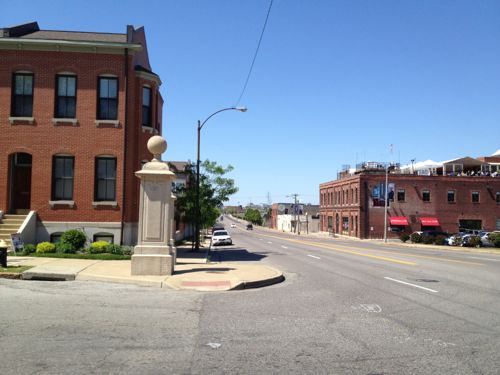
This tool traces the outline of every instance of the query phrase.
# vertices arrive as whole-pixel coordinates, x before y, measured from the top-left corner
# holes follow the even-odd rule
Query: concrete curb
[[[258,288],[264,287],[280,283],[281,282],[285,281],[285,279],[284,275],[280,272],[280,274],[276,276],[271,278],[254,281],[241,282],[229,290],[240,290]]]
[[[30,270],[26,270],[28,271],[23,272],[21,277],[23,280],[44,281],[74,281],[77,275],[73,273],[61,273],[39,272],[30,272]]]
[[[0,278],[11,279],[21,279],[22,273],[4,272],[0,272]]]

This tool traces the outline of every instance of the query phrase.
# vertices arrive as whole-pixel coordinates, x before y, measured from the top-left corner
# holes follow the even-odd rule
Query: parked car
[[[232,228],[236,228],[236,224],[233,223],[229,226]]]
[[[216,223],[212,228],[212,233],[219,230],[223,230],[225,229],[223,224],[220,223]]]
[[[422,235],[432,236],[435,237],[440,236],[449,237],[450,235],[449,233],[441,231],[433,230],[426,230],[422,232]]]
[[[249,230],[253,230],[253,225],[251,224],[247,224],[246,229]]]
[[[222,245],[226,244],[227,245],[231,245],[232,243],[232,239],[228,232],[224,230],[218,230],[213,232],[212,237],[212,245],[216,246],[218,245]]]
[[[482,246],[489,247],[490,247],[494,246],[493,242],[489,239],[490,232],[485,232],[480,236],[481,240]]]
[[[448,245],[453,246],[462,246],[462,239],[466,234],[462,232],[459,232],[459,233],[449,236],[446,241],[447,241]]]

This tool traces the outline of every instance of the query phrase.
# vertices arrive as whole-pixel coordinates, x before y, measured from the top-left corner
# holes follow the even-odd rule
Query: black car
[[[219,230],[223,230],[225,229],[223,224],[217,223],[212,227],[212,232]]]
[[[253,230],[253,225],[251,224],[247,224],[246,229],[249,230]]]
[[[422,232],[422,235],[435,237],[439,236],[448,237],[450,236],[450,234],[446,232],[434,230],[426,230]]]

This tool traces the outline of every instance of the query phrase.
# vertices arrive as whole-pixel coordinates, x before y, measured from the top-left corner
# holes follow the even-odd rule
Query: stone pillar
[[[166,140],[159,136],[152,136],[147,143],[148,149],[154,156],[151,162],[146,163],[140,171],[134,173],[140,180],[140,201],[138,231],[138,241],[132,257],[131,270],[131,275],[172,275],[174,268],[174,260],[171,240],[172,236],[171,216],[173,218],[173,210],[171,202],[172,190],[172,182],[175,178],[175,174],[169,170],[168,165],[161,161],[161,154],[167,150]]]

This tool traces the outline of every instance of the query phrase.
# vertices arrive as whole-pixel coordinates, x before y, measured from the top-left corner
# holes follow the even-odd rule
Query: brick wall
[[[128,117],[126,113],[125,54],[113,54],[42,51],[2,50],[0,54],[0,155],[0,210],[9,211],[9,156],[18,152],[25,152],[32,155],[31,209],[36,210],[41,221],[116,222],[121,222],[123,213],[125,222],[136,222],[138,217],[138,179],[132,174],[141,167],[140,160],[152,159],[145,145],[153,133],[142,129],[141,122],[142,100],[142,85],[147,84],[152,88],[153,124],[158,124],[161,120],[157,114],[162,110],[156,106],[163,101],[157,100],[158,88],[156,83],[135,76],[132,56],[128,57],[129,88],[128,105]],[[56,154],[67,154],[75,156],[73,197],[75,207],[61,206],[50,207],[52,176],[52,157]],[[70,72],[77,75],[77,126],[66,124],[57,126],[53,125],[56,75],[62,72]],[[33,116],[35,120],[33,124],[24,123],[10,124],[11,106],[12,74],[17,71],[28,71],[34,74]],[[117,157],[116,199],[118,206],[93,207],[94,191],[95,157],[100,155],[111,155]],[[119,81],[118,112],[119,127],[110,126],[96,127],[96,115],[98,75],[111,74],[117,76]],[[126,189],[125,207],[122,207],[124,177]],[[128,120],[127,141],[125,145],[125,127]],[[124,166],[125,154],[127,158]]]
[[[481,220],[484,230],[492,231],[496,229],[496,220],[500,218],[500,204],[496,203],[496,193],[500,191],[500,178],[486,177],[417,176],[413,175],[389,175],[389,184],[394,183],[395,192],[394,201],[389,203],[388,214],[388,223],[391,216],[407,217],[409,224],[404,230],[411,232],[423,229],[419,219],[423,217],[436,217],[441,225],[437,229],[453,233],[459,230],[458,226],[459,220]],[[374,206],[373,189],[376,185],[385,184],[385,174],[363,174],[326,183],[320,185],[320,197],[321,231],[328,231],[328,217],[332,217],[333,229],[335,233],[342,233],[342,217],[349,217],[349,229],[347,235],[363,238],[383,238],[384,232],[384,207]],[[456,201],[448,204],[447,197],[448,189],[456,191]],[[480,198],[479,203],[473,203],[471,196],[473,191],[479,192]],[[430,202],[424,202],[422,195],[423,190],[428,190],[430,194]],[[398,203],[397,194],[398,190],[404,190],[404,201]],[[336,215],[339,215],[340,224],[338,230],[336,224]],[[397,237],[398,233],[387,232],[389,237]],[[355,193],[353,200],[351,193],[354,189],[357,194],[358,202]],[[328,194],[333,194],[333,198],[328,198]],[[335,197],[340,192],[340,199]],[[359,229],[356,235],[356,224]]]

